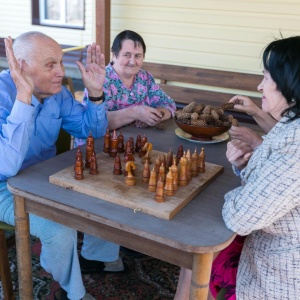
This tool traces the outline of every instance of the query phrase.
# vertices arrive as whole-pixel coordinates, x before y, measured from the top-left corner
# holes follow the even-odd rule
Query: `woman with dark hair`
[[[242,185],[226,194],[223,210],[223,217],[227,227],[241,236],[245,237],[238,265],[235,294],[227,294],[227,299],[261,299],[283,300],[298,299],[300,292],[300,179],[300,61],[300,36],[272,41],[265,49],[263,55],[264,77],[258,88],[262,94],[262,110],[272,116],[277,122],[267,135],[263,137],[263,141],[253,152],[250,158],[244,159],[245,154],[249,152],[249,145],[239,140],[233,140],[228,143],[226,156],[241,177]],[[220,288],[228,289],[228,281],[231,285],[235,282],[228,280],[226,268],[219,269],[224,273],[216,274],[219,263],[224,263],[224,256],[220,255],[214,261],[211,286],[214,297]],[[218,274],[218,288],[214,281]],[[228,262],[231,257],[228,252]]]

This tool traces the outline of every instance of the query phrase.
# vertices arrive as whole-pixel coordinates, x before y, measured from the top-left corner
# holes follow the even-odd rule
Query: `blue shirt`
[[[56,142],[61,128],[75,137],[83,139],[87,138],[91,132],[94,138],[101,138],[105,133],[108,125],[105,108],[105,104],[96,105],[90,102],[86,107],[74,99],[71,93],[63,86],[61,92],[57,94],[44,99],[42,105],[33,95],[31,105],[26,104],[16,99],[17,90],[9,71],[5,70],[0,73],[0,181],[5,181],[9,177],[16,175],[18,171],[39,162],[55,156],[56,152]]]

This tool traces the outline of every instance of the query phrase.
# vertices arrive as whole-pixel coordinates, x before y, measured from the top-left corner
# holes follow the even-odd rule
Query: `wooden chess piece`
[[[118,140],[116,131],[114,128],[113,133],[113,134],[110,141],[110,145],[109,156],[115,158],[117,154]]]
[[[181,157],[182,157],[184,152],[183,147],[182,145],[179,145],[177,153],[176,157],[177,155],[178,162],[179,162]]]
[[[173,178],[172,171],[170,170],[167,175],[166,178],[166,182],[164,188],[164,194],[167,196],[173,196],[175,193],[173,181]]]
[[[130,141],[130,145],[131,153],[134,154],[135,150],[134,140],[132,136],[131,137],[130,136],[128,140]]]
[[[83,167],[82,160],[81,161],[79,157],[77,157],[75,162],[74,171],[75,172],[74,177],[76,180],[80,180],[84,179],[83,171]]]
[[[157,191],[156,190],[157,181],[156,179],[157,175],[155,169],[155,168],[154,166],[151,172],[150,171],[150,176],[148,184],[148,191],[153,192]]]
[[[82,156],[82,152],[80,148],[80,146],[77,147],[76,156],[76,160],[80,160],[82,164],[82,169],[84,169],[84,165]]]
[[[173,176],[173,187],[176,192],[178,189],[178,181],[179,176],[178,172],[177,159],[175,155],[174,156],[173,163],[171,167],[170,168],[171,171]]]
[[[89,173],[93,175],[99,174],[98,173],[98,169],[97,160],[95,152],[94,151],[91,157],[91,160]]]
[[[146,150],[146,152],[144,156],[142,158],[142,163],[145,163],[146,159],[150,165],[151,163],[151,158],[150,154],[152,150],[152,143],[147,142],[144,146],[143,145],[142,151]]]
[[[142,140],[142,144],[141,148],[142,148],[139,152],[139,157],[143,157],[146,153],[146,149],[144,150],[142,150],[144,146],[148,141],[146,136],[144,135],[143,134]]]
[[[167,164],[167,169],[168,169],[172,166],[173,162],[173,153],[171,149],[170,149],[168,153],[167,154],[166,162]]]
[[[107,128],[106,131],[104,138],[103,152],[105,153],[109,153],[110,147],[110,141],[111,137],[109,128]]]
[[[124,151],[124,135],[123,137],[122,132],[121,130],[117,138],[118,141],[117,146],[117,152],[119,153],[123,153]]]
[[[94,145],[93,141],[90,137],[90,135],[87,139],[86,150],[85,166],[86,168],[90,168],[91,160],[92,155],[94,151]]]
[[[188,182],[192,179],[191,168],[191,158],[190,149],[188,149],[186,154],[187,162],[187,176]]]
[[[164,182],[161,177],[159,177],[157,183],[155,196],[155,200],[156,202],[160,202],[160,203],[165,201],[164,194]]]
[[[89,141],[91,145],[94,152],[94,139],[91,132],[90,133],[86,141],[88,143]]]
[[[205,155],[204,148],[201,148],[201,151],[198,157],[198,172],[200,173],[204,173],[205,171]]]
[[[191,162],[191,175],[194,177],[198,175],[198,156],[196,148],[193,154],[192,153]]]
[[[119,155],[118,152],[115,158],[114,165],[114,169],[113,174],[117,175],[121,175],[123,173],[122,169],[121,160]]]
[[[141,151],[142,145],[142,139],[140,134],[138,134],[136,138],[135,148],[135,152],[139,153],[140,149]]]
[[[147,159],[144,165],[142,176],[142,180],[144,183],[148,183],[150,178],[150,168],[148,160]]]
[[[166,178],[166,173],[164,164],[162,162],[159,170],[159,174],[158,177],[162,177],[161,178],[164,183]]]
[[[133,161],[128,161],[125,165],[125,169],[127,173],[127,176],[125,178],[125,184],[129,186],[134,186],[136,183],[136,178],[133,174],[132,171],[135,170],[136,167]]]
[[[158,156],[155,161],[155,171],[157,175],[159,174],[159,170],[161,165],[161,163],[159,155]]]
[[[184,152],[182,157],[180,158],[179,165],[180,165],[179,170],[179,174],[178,185],[181,186],[186,186],[188,184],[187,173],[187,159]]]

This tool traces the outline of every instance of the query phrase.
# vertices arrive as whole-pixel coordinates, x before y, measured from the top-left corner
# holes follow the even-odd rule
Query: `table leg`
[[[190,300],[206,300],[208,296],[210,276],[211,274],[211,270],[213,259],[213,253],[204,253],[200,254],[194,254],[193,260],[192,273],[192,277],[190,295]]]
[[[32,270],[31,253],[30,240],[29,217],[25,209],[25,199],[22,197],[14,195],[15,215],[16,239],[17,258],[18,272],[19,288],[20,300],[24,300],[33,299],[33,293]]]

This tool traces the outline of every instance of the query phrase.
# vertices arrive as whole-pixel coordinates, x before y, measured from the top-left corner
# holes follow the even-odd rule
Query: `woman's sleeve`
[[[268,158],[262,166],[259,174],[253,175],[245,185],[227,193],[225,196],[225,203],[223,209],[223,218],[228,228],[241,235],[246,235],[255,230],[259,230],[272,224],[288,213],[295,207],[299,205],[300,173],[300,129],[296,129],[292,135],[284,136],[280,139],[284,141],[279,148],[271,152]]]

